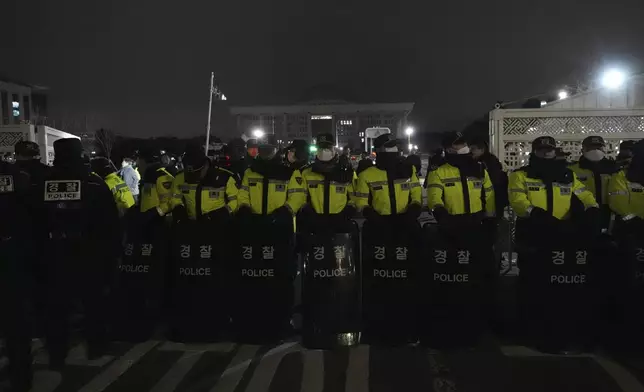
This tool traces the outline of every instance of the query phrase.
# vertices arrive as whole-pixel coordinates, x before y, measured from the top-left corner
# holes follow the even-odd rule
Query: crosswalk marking
[[[136,345],[125,354],[113,363],[105,370],[87,384],[81,388],[78,392],[100,392],[104,390],[130,368],[135,363],[143,357],[148,352],[158,345],[159,341],[148,341]]]
[[[204,344],[188,344],[172,342],[166,342],[157,349],[160,351],[176,351],[199,352],[218,352],[227,353],[232,351],[235,347],[235,343],[225,342],[220,343]]]
[[[269,390],[271,381],[283,357],[289,353],[297,351],[301,349],[298,343],[292,342],[290,343],[286,343],[271,350],[264,355],[254,373],[246,389],[246,392],[268,392]]]
[[[346,383],[345,391],[358,392],[368,392],[369,388],[369,346],[358,346],[360,347],[350,349],[349,356],[349,360],[347,368]]]
[[[197,352],[187,351],[182,356],[151,390],[150,392],[173,392],[187,374],[203,355],[204,351]]]
[[[303,371],[301,387],[301,392],[322,392],[324,388],[324,352],[319,350],[303,351]]]
[[[216,385],[209,392],[233,392],[239,383],[250,364],[260,347],[255,345],[242,345],[240,348],[228,366],[228,367],[222,374]]]

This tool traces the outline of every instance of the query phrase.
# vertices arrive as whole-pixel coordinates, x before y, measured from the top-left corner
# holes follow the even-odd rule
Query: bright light
[[[224,94],[221,94],[221,100],[225,100],[223,101],[227,100],[227,98]]]
[[[310,152],[317,152],[317,147],[315,145],[311,145],[310,148]]]
[[[410,127],[408,127],[407,129],[406,127],[405,133],[407,136],[411,136],[414,132],[414,128]]]
[[[560,90],[558,94],[558,98],[561,100],[568,98],[568,92],[564,90]]]
[[[622,87],[626,79],[626,75],[622,72],[616,69],[611,69],[604,73],[601,79],[601,83],[603,87],[611,89],[616,89]]]
[[[418,150],[418,146],[416,145],[414,145],[414,149],[417,150]]]
[[[17,109],[20,107],[20,103],[17,101],[12,101],[12,108]]]
[[[408,147],[409,151],[413,150],[414,147],[413,144],[409,144]]]
[[[254,129],[252,132],[252,134],[255,138],[259,139],[263,137],[264,135],[264,131],[258,128],[259,129]]]
[[[542,107],[546,105],[547,105],[547,101],[541,101],[540,104]]]

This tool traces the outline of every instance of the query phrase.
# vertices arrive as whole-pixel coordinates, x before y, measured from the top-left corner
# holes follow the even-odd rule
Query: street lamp
[[[559,100],[563,100],[567,98],[569,96],[567,91],[563,90],[562,90],[558,92],[558,96]]]
[[[601,83],[603,87],[610,89],[617,89],[623,86],[624,82],[625,84],[626,77],[625,73],[617,69],[610,69],[603,74],[601,78]]]
[[[405,131],[405,133],[408,137],[408,142],[411,146],[411,136],[414,132],[414,128],[412,127],[407,127]],[[411,148],[410,149],[411,151]]]
[[[257,139],[261,139],[264,135],[264,131],[261,129],[257,128],[252,131],[252,135]]]

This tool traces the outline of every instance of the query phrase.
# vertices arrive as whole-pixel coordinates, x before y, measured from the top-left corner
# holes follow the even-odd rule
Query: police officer
[[[570,221],[571,215],[571,206],[574,196],[582,203],[586,213],[586,225],[582,226],[588,228],[587,234],[591,236],[598,234],[599,211],[597,203],[593,195],[579,180],[574,172],[567,167],[565,161],[556,160],[556,143],[554,138],[547,136],[537,138],[533,141],[529,164],[512,172],[509,179],[509,197],[510,205],[519,217],[517,224],[517,237],[524,235],[533,242],[538,241],[547,241],[546,236],[551,239],[557,238],[561,233],[561,223]]]
[[[640,142],[631,146],[629,152],[633,154],[628,165],[623,169],[612,176],[609,182],[608,192],[609,204],[611,209],[617,216],[616,225],[615,229],[619,236],[642,232],[644,227],[644,143]]]
[[[224,222],[237,210],[238,200],[238,191],[235,173],[217,166],[207,158],[201,146],[195,144],[188,146],[183,159],[185,167],[183,172],[178,174],[173,183],[173,197],[171,203],[173,218],[177,221],[188,218],[192,220],[201,219],[209,219]]]
[[[40,162],[40,152],[38,144],[28,141],[19,141],[14,147],[16,163],[15,164],[20,170],[29,174],[32,179],[32,184],[40,184],[48,172],[50,167]]]
[[[307,192],[307,203],[303,208],[301,214],[301,221],[308,231],[313,232],[330,227],[334,229],[347,229],[346,224],[347,220],[354,216],[357,211],[353,199],[353,181],[354,171],[350,166],[342,165],[334,146],[332,134],[320,134],[317,138],[317,152],[315,160],[311,166],[303,171],[304,187]]]
[[[154,219],[158,217],[166,215],[170,210],[170,204],[172,197],[172,183],[174,178],[163,165],[160,161],[160,154],[152,150],[144,150],[138,155],[137,164],[142,174],[140,185],[140,212],[147,218]],[[145,221],[150,221],[146,218]]]
[[[625,141],[620,143],[618,156],[616,158],[616,164],[620,170],[627,168],[632,160],[634,153],[633,149],[635,148],[637,141]]]
[[[306,201],[306,191],[303,186],[303,181],[300,171],[285,167],[280,161],[275,159],[277,148],[273,135],[268,135],[261,141],[256,158],[245,172],[239,192],[239,214],[242,219],[250,214],[261,215],[272,215],[278,222],[291,224],[295,215]]]
[[[599,136],[589,136],[582,141],[582,156],[578,162],[569,167],[577,176],[577,177],[592,194],[599,205],[601,210],[601,224],[603,229],[607,229],[610,221],[610,210],[608,206],[608,186],[610,177],[618,171],[618,167],[614,161],[607,158],[604,151],[605,145],[604,139]]]
[[[286,165],[293,169],[303,171],[309,164],[309,144],[304,140],[295,140],[286,148]]]
[[[470,153],[469,146],[460,132],[449,132],[442,142],[446,152],[445,163],[429,174],[427,189],[428,204],[440,226],[452,234],[471,234],[471,230],[465,230],[479,227],[486,218],[494,218],[496,209],[494,188],[490,179],[488,172],[481,163],[476,161]]]
[[[4,314],[0,319],[0,331],[4,333],[6,353],[8,360],[8,373],[11,386],[15,391],[28,391],[31,386],[31,338],[27,312],[30,294],[33,283],[31,277],[33,265],[29,250],[40,245],[33,242],[31,225],[33,208],[30,203],[34,193],[31,188],[31,177],[17,167],[6,162],[0,161],[0,214],[3,222],[0,226],[0,292],[0,311]]]
[[[104,180],[113,195],[114,200],[121,216],[124,216],[127,211],[135,204],[134,198],[128,186],[121,177],[118,176],[116,168],[110,160],[104,157],[99,157],[91,160],[92,171]]]
[[[105,334],[106,313],[105,298],[120,250],[119,214],[111,192],[104,182],[97,176],[89,173],[85,165],[82,146],[79,139],[60,139],[54,142],[55,159],[53,168],[36,194],[40,197],[40,205],[43,221],[40,225],[44,235],[43,258],[40,263],[41,272],[47,277],[45,284],[46,300],[46,337],[51,370],[61,370],[68,351],[69,330],[68,321],[75,301],[82,301],[85,314],[85,335],[88,346],[88,357],[92,359],[103,355],[107,342]]]
[[[361,172],[358,177],[357,188],[355,194],[357,208],[362,211],[365,218],[375,223],[381,221],[383,216],[392,217],[401,217],[411,223],[417,224],[416,220],[421,213],[422,195],[418,178],[414,173],[412,167],[405,163],[399,152],[396,140],[392,134],[384,134],[374,140],[374,144],[377,154],[375,166],[370,167]]]

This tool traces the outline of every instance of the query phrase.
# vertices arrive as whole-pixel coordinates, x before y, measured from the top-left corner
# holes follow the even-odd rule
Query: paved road
[[[495,346],[473,350],[441,352],[417,347],[387,348],[363,345],[355,348],[330,351],[305,350],[296,342],[289,342],[276,346],[259,346],[222,343],[207,345],[187,345],[157,341],[150,341],[139,344],[114,343],[109,357],[97,362],[85,361],[83,346],[76,346],[71,352],[61,379],[49,379],[50,373],[46,371],[46,354],[36,345],[36,391],[127,392],[185,392],[339,392],[432,391],[441,392],[464,391],[523,391],[644,392],[644,361],[620,361],[597,355],[588,355],[565,357],[544,355],[521,346]]]

